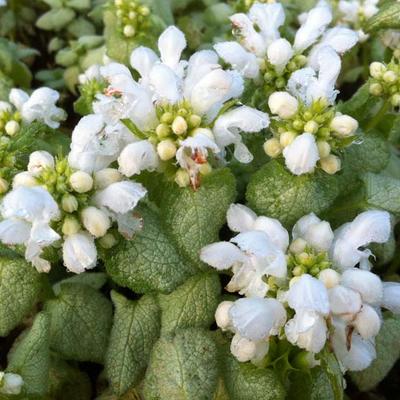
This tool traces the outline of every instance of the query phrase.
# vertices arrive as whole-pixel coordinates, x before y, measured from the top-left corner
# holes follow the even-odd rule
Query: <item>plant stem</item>
[[[366,128],[366,131],[369,131],[376,127],[382,119],[386,114],[390,106],[390,104],[389,100],[385,100],[382,105],[381,109],[379,111],[370,121]]]

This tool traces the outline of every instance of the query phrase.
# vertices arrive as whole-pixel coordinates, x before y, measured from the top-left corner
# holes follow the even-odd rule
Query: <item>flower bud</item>
[[[381,327],[381,320],[374,308],[366,304],[364,304],[361,309],[353,323],[354,326],[362,337],[367,340],[372,338],[376,336],[379,332]]]
[[[238,361],[242,362],[246,362],[251,360],[251,359],[256,357],[257,353],[256,354],[257,349],[256,342],[245,338],[236,333],[232,339],[231,345],[230,347],[231,353],[235,356]]]
[[[9,187],[9,183],[3,178],[0,177],[0,194],[3,194],[8,191]]]
[[[229,311],[234,303],[231,301],[224,301],[219,304],[215,313],[215,320],[219,328],[223,330],[227,330],[231,328],[232,327],[231,323],[231,319],[229,313]]]
[[[103,189],[107,187],[113,183],[118,182],[122,180],[122,175],[117,169],[111,168],[106,168],[96,172],[94,175],[94,183],[96,188],[99,189]]]
[[[161,139],[168,137],[170,133],[170,129],[168,125],[165,123],[160,123],[156,128],[156,132],[157,136]]]
[[[178,185],[180,187],[185,187],[189,186],[190,182],[190,179],[189,174],[186,170],[182,169],[179,169],[176,173],[175,177],[175,181]]]
[[[280,143],[280,141],[276,138],[271,138],[264,143],[263,147],[265,152],[269,157],[274,158],[278,156],[281,153],[282,149]]]
[[[382,77],[382,74],[386,72],[386,67],[383,63],[377,62],[372,62],[370,65],[369,69],[370,71],[370,75],[374,78],[378,79]]]
[[[398,93],[397,93],[393,95],[390,100],[393,107],[400,107],[400,94]]]
[[[333,155],[330,155],[320,160],[320,166],[322,170],[331,175],[332,175],[339,171],[341,167],[341,161],[338,157]]]
[[[76,218],[72,217],[66,217],[62,226],[62,230],[63,234],[67,236],[75,234],[80,231],[81,227],[79,222],[78,222]]]
[[[389,71],[391,70],[387,71],[383,74],[383,80],[387,83],[392,83],[396,82],[397,78],[397,74],[393,71]]]
[[[172,113],[170,112],[166,112],[161,116],[160,121],[165,124],[170,124],[172,123],[174,118]]]
[[[111,225],[110,220],[106,213],[99,209],[91,206],[84,209],[81,214],[82,222],[87,231],[97,238],[104,236],[107,232]]]
[[[295,254],[299,254],[303,252],[305,249],[307,245],[307,243],[304,239],[300,238],[296,238],[291,244],[289,248],[291,252]]]
[[[200,134],[204,135],[211,139],[215,141],[215,138],[213,132],[208,128],[197,128],[192,131],[191,135],[194,137],[199,134]]]
[[[202,119],[199,115],[193,114],[192,114],[189,119],[189,126],[192,128],[196,128],[200,126]]]
[[[18,186],[23,186],[30,187],[37,186],[38,183],[35,178],[32,174],[26,171],[24,171],[14,176],[13,181],[13,188],[20,187]]]
[[[81,193],[85,193],[91,190],[93,186],[93,180],[91,176],[87,173],[82,171],[77,171],[70,176],[70,182],[71,186],[76,192]]]
[[[328,142],[324,141],[318,141],[317,144],[318,149],[320,157],[320,158],[324,158],[330,155],[331,148]]]
[[[23,387],[24,382],[21,376],[17,374],[11,373],[7,373],[1,372],[0,375],[0,393],[8,395],[17,395],[21,393],[22,385]]]
[[[383,88],[381,84],[379,83],[372,83],[369,88],[369,92],[374,96],[381,96],[383,93]]]
[[[125,25],[123,29],[123,33],[126,37],[130,38],[134,36],[136,32],[135,28],[131,25]]]
[[[359,125],[357,120],[347,115],[336,115],[332,120],[330,126],[334,132],[335,136],[340,137],[348,137],[354,135]]]
[[[303,129],[304,131],[309,133],[314,134],[318,131],[319,127],[318,123],[312,120],[310,121],[309,121],[305,124]]]
[[[268,59],[271,64],[275,66],[276,71],[280,74],[284,69],[289,61],[292,57],[294,52],[290,43],[285,39],[281,38],[273,41],[269,46],[267,52]],[[295,68],[296,70],[296,65]]]
[[[166,161],[172,159],[175,155],[177,150],[176,146],[172,140],[168,139],[160,142],[157,146],[157,152],[162,161]]]
[[[199,171],[201,175],[206,176],[204,175],[208,175],[212,172],[212,168],[211,165],[207,162],[208,163],[201,164],[199,168]]]
[[[19,132],[20,128],[20,126],[18,122],[13,120],[9,121],[8,121],[5,126],[5,131],[9,136],[13,136]]]
[[[172,128],[173,132],[177,135],[181,135],[187,132],[188,126],[186,120],[181,116],[177,116],[174,120],[172,124]]]
[[[43,170],[47,168],[51,168],[53,169],[55,165],[53,156],[49,153],[46,151],[36,151],[32,153],[31,153],[29,158],[29,162],[27,168],[28,171],[34,176],[36,176],[40,174]]]
[[[275,92],[268,98],[268,105],[270,109],[273,114],[277,114],[281,119],[289,119],[293,117],[297,113],[298,109],[298,103],[297,99],[286,92]]]
[[[108,233],[99,239],[99,243],[103,248],[108,249],[109,249],[116,245],[118,241],[115,236],[111,233]]]
[[[327,268],[319,273],[318,278],[321,282],[322,281],[326,288],[329,289],[339,284],[340,278],[340,274],[336,271],[330,268]]]
[[[77,210],[78,208],[78,203],[77,199],[73,195],[67,194],[65,194],[62,198],[61,203],[62,209],[67,212],[70,213],[71,213]]]
[[[283,148],[289,145],[293,142],[296,137],[296,133],[294,132],[288,131],[281,134],[279,139],[281,147]]]

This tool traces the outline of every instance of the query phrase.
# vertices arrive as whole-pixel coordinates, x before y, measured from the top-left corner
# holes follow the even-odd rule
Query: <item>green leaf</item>
[[[400,2],[394,2],[382,7],[379,12],[372,17],[368,19],[364,29],[367,33],[372,33],[382,29],[395,29],[400,28]]]
[[[144,385],[144,399],[149,400],[212,400],[217,386],[218,374],[217,355],[217,348],[209,333],[198,329],[181,330],[175,337],[162,337],[155,345],[151,354],[149,366],[146,375]]]
[[[205,177],[201,184],[200,188],[196,191],[190,188],[179,188],[175,183],[171,183],[169,187],[164,191],[161,203],[161,212],[172,236],[177,244],[179,250],[190,260],[195,264],[200,266],[199,255],[201,248],[210,243],[218,241],[218,237],[219,231],[225,222],[227,209],[234,200],[236,195],[236,185],[234,177],[228,169],[221,169]]]
[[[380,174],[367,173],[363,178],[365,185],[366,192],[365,193],[365,197],[368,204],[372,208],[379,208],[384,209],[396,215],[400,215],[400,180],[398,179]]]
[[[23,389],[27,395],[43,396],[48,391],[49,369],[50,358],[49,345],[49,318],[45,313],[41,312],[36,317],[31,328],[27,331],[23,332],[16,341],[8,356],[8,363],[7,372],[12,372],[21,375],[24,381]]]
[[[153,345],[158,340],[160,329],[160,311],[157,302],[154,297],[149,295],[143,296],[139,301],[131,301],[116,292],[112,292],[111,295],[115,308],[114,322],[110,337],[110,341],[105,360],[105,370],[112,389],[115,394],[119,396],[138,383],[145,371]]]
[[[285,391],[280,381],[274,371],[270,369],[259,368],[249,363],[239,363],[231,354],[226,354],[221,361],[222,363],[222,372],[226,388],[231,400],[281,400],[285,399]]]
[[[97,291],[89,286],[76,283],[62,283],[60,293],[56,299],[48,301],[45,305],[45,309],[51,317],[50,334],[51,332],[51,348],[65,358],[80,361],[90,361],[100,363],[102,362],[107,344],[112,321],[112,309],[110,301]]]
[[[359,372],[351,372],[351,378],[361,391],[369,391],[379,384],[385,377],[400,357],[400,316],[385,319],[381,330],[376,339],[376,345],[377,357],[367,369]]]
[[[91,383],[88,376],[83,372],[78,369],[73,367],[66,362],[53,356],[50,360],[49,393],[48,397],[44,398],[47,400],[55,399],[60,400],[90,400],[92,392],[91,387]]]
[[[127,287],[138,293],[144,293],[153,291],[170,292],[196,272],[196,268],[182,258],[178,253],[170,237],[167,229],[163,226],[157,213],[149,208],[143,207],[139,209],[144,221],[144,228],[136,235],[132,241],[124,241],[113,251],[112,256],[105,260],[106,269],[111,278],[117,283],[123,287]]]
[[[89,9],[91,6],[91,0],[66,0],[65,5],[74,9],[78,10],[82,10]]]
[[[61,285],[65,283],[78,283],[87,285],[95,289],[101,289],[107,281],[107,277],[106,273],[100,272],[85,272],[80,274],[74,275],[59,282],[53,285],[53,290],[56,295],[60,294],[61,289]]]
[[[41,280],[40,275],[33,266],[27,263],[24,259],[14,255],[6,256],[2,254],[0,260],[0,336],[7,336],[9,332],[17,326],[21,321],[32,309],[38,299],[41,288]]]
[[[256,213],[270,217],[279,219],[286,227],[290,227],[301,217],[311,212],[318,214],[330,207],[338,194],[338,187],[336,178],[319,171],[314,174],[309,175],[294,176],[282,165],[276,161],[271,161],[254,174],[248,186],[246,196],[250,206]]]
[[[173,333],[180,328],[201,327],[207,328],[213,323],[215,311],[219,303],[219,297],[221,289],[218,274],[214,273],[203,273],[195,276],[189,279],[182,285],[169,295],[160,295],[160,304],[162,311],[162,334]]]
[[[41,16],[36,22],[36,26],[41,29],[46,30],[50,30],[59,31],[73,20],[75,16],[75,12],[71,9],[67,8],[58,8],[56,9],[52,9]]]

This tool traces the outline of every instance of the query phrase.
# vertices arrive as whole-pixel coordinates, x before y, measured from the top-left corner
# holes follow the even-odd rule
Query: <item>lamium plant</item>
[[[300,400],[393,399],[399,388],[400,330],[399,220],[400,216],[400,66],[400,1],[274,0],[45,0],[38,2],[0,0],[0,291],[0,400]]]

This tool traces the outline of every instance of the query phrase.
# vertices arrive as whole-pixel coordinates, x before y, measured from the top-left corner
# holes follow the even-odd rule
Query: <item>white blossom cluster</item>
[[[233,276],[225,289],[246,296],[235,301],[223,301],[216,310],[216,321],[219,327],[234,334],[231,344],[231,352],[240,361],[261,364],[268,353],[270,338],[285,339],[295,346],[308,352],[315,358],[325,348],[332,349],[343,369],[355,371],[365,369],[376,356],[374,340],[380,329],[382,321],[381,307],[400,314],[400,283],[382,282],[378,276],[370,271],[371,265],[368,258],[373,254],[366,247],[370,243],[386,243],[391,233],[390,215],[384,211],[370,210],[360,214],[350,223],[346,223],[333,232],[328,222],[321,220],[312,213],[301,218],[293,227],[291,244],[288,231],[275,219],[256,215],[251,209],[239,204],[231,204],[227,214],[228,227],[237,234],[231,240],[208,245],[202,249],[200,257],[205,262],[218,270],[230,270]]]
[[[151,49],[144,47],[136,48],[131,55],[131,66],[141,77],[137,82],[127,67],[113,62],[103,67],[94,67],[86,73],[84,80],[105,79],[108,84],[103,93],[98,94],[93,106],[94,113],[83,118],[73,133],[70,160],[72,166],[91,172],[107,166],[118,159],[119,171],[129,178],[145,170],[159,170],[171,175],[180,186],[198,187],[200,176],[209,173],[213,165],[224,163],[226,146],[234,144],[234,156],[241,162],[248,163],[253,157],[242,141],[240,132],[258,132],[270,125],[268,115],[250,107],[238,104],[243,90],[243,79],[237,71],[225,70],[218,64],[218,55],[212,50],[197,51],[188,61],[181,59],[181,55],[186,46],[186,41],[182,31],[171,25],[160,36],[158,42],[160,57]]]
[[[69,271],[80,273],[97,265],[97,244],[105,248],[112,247],[117,241],[115,234],[119,233],[129,240],[140,226],[140,220],[132,213],[138,202],[148,193],[141,184],[124,179],[117,169],[107,168],[98,171],[94,174],[71,168],[66,159],[57,160],[47,151],[35,151],[30,156],[27,170],[18,174],[14,177],[12,190],[1,200],[0,211],[3,219],[0,223],[0,240],[7,245],[23,245],[25,249],[25,258],[41,272],[49,272],[51,263],[41,255],[48,246],[62,247],[63,262]],[[112,228],[115,222],[117,229]]]

